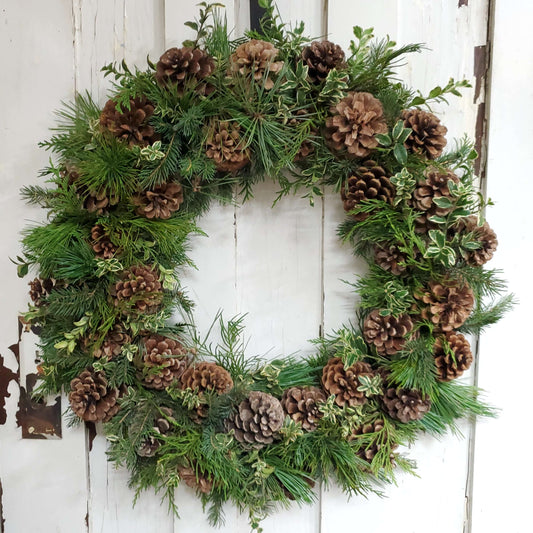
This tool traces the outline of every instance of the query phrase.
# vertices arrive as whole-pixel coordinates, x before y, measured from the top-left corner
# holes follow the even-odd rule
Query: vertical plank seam
[[[79,64],[80,34],[82,29],[81,24],[81,4],[82,0],[72,0],[72,21],[73,25],[72,29],[73,43],[73,77],[74,93],[77,94],[79,87],[79,77],[80,79]]]
[[[496,0],[487,0],[488,7],[486,40],[487,52],[487,69],[485,73],[484,86],[484,98],[485,110],[483,119],[484,123],[480,157],[482,158],[480,168],[480,179],[479,188],[481,193],[486,197],[487,187],[489,131],[491,108],[491,90],[493,73],[492,64],[492,58],[494,39],[496,4]],[[473,507],[474,485],[474,476],[476,441],[476,434],[477,422],[475,419],[471,425],[468,446],[467,475],[465,491],[465,516],[463,528],[463,533],[472,533],[473,529],[472,515]],[[479,369],[480,363],[479,359],[481,354],[480,345],[480,335],[478,334],[475,338],[476,347],[475,352],[473,374],[473,384],[476,388],[479,383]]]

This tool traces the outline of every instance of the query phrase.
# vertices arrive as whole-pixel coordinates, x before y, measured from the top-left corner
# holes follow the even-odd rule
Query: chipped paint
[[[4,527],[5,523],[5,520],[3,514],[3,490],[1,480],[0,481],[0,532],[4,532],[5,531]]]
[[[483,45],[474,47],[474,75],[475,81],[474,102],[477,102],[481,94],[481,89],[485,84],[486,75],[488,68],[488,49],[486,45]]]
[[[478,157],[475,161],[475,173],[483,181],[485,174],[485,152],[486,130],[486,106],[484,102],[478,105],[476,118],[475,133],[475,148],[478,154]]]
[[[88,448],[89,452],[92,451],[93,441],[97,434],[97,431],[96,426],[94,422],[91,422],[85,421],[85,427],[87,431],[87,438]]]
[[[460,8],[464,6],[468,7],[468,1],[470,0],[459,0],[458,7]]]
[[[4,365],[4,358],[0,354],[0,425],[5,424],[7,419],[6,405],[5,405],[7,396],[10,397],[10,393],[8,392],[8,388],[11,381],[14,381],[18,382],[18,373],[13,372],[13,371]]]

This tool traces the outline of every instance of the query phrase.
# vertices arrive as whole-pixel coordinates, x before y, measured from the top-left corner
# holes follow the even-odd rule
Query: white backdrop
[[[533,190],[528,172],[533,138],[533,66],[521,58],[529,52],[525,22],[533,20],[533,8],[525,1],[500,2],[489,11],[489,0],[279,0],[280,10],[286,21],[305,20],[309,35],[324,35],[346,47],[350,39],[352,26],[374,27],[377,36],[388,34],[400,43],[425,42],[430,51],[410,59],[401,72],[405,81],[425,92],[452,77],[471,79],[474,86],[448,108],[439,108],[451,138],[467,133],[478,140],[483,162],[487,156],[485,141],[489,138],[486,188],[497,204],[487,216],[500,237],[500,250],[494,264],[504,269],[522,303],[513,314],[483,337],[480,344],[479,385],[488,390],[489,400],[503,409],[499,420],[463,426],[464,438],[423,439],[407,453],[417,461],[420,478],[401,476],[398,485],[387,489],[388,499],[349,500],[335,488],[317,487],[318,499],[314,506],[280,512],[265,521],[264,532],[323,533],[360,529],[372,533],[396,530],[400,533],[523,532],[530,530],[527,520],[527,480],[533,473],[528,457],[528,420],[522,407],[528,405],[529,374],[533,371],[527,332],[528,307],[532,291],[524,270],[531,258],[527,203]],[[60,101],[71,99],[76,91],[90,90],[104,103],[106,84],[98,69],[103,65],[121,59],[144,67],[147,52],[155,60],[169,46],[178,45],[189,35],[182,22],[195,18],[195,0],[0,0],[1,99],[0,140],[1,293],[0,348],[6,367],[20,376],[10,382],[6,400],[7,422],[0,426],[0,525],[6,533],[147,533],[205,532],[210,529],[193,494],[186,487],[178,492],[181,520],[168,515],[155,495],[146,492],[132,510],[132,492],[126,487],[127,475],[106,462],[104,438],[96,437],[89,451],[89,439],[82,428],[69,429],[64,422],[62,439],[22,439],[16,420],[19,387],[33,368],[35,349],[29,334],[22,337],[20,368],[9,346],[17,342],[17,314],[25,307],[28,280],[19,280],[9,258],[18,255],[18,232],[30,221],[41,219],[43,214],[22,204],[17,194],[20,186],[38,182],[37,171],[47,163],[48,154],[37,148],[37,142],[47,137]],[[362,267],[335,238],[335,230],[343,215],[340,199],[329,194],[312,209],[304,199],[288,197],[271,210],[276,188],[269,182],[256,187],[255,200],[239,208],[215,206],[199,224],[210,236],[193,241],[192,257],[199,270],[185,273],[185,284],[196,303],[196,321],[203,332],[221,307],[227,317],[245,312],[250,354],[276,355],[309,350],[306,340],[317,336],[320,330],[329,331],[353,317],[357,298],[341,280],[353,280]],[[241,35],[249,19],[248,0],[225,0],[229,24]],[[229,507],[223,532],[248,532],[247,520]],[[492,47],[492,77],[487,77],[489,43]],[[467,379],[477,380],[475,369]]]

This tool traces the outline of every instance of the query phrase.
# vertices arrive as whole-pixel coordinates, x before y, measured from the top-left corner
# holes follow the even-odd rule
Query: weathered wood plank
[[[488,266],[503,269],[505,278],[509,281],[509,289],[517,295],[519,303],[506,318],[482,335],[480,344],[479,385],[488,392],[488,400],[501,410],[497,419],[478,424],[476,431],[472,528],[473,533],[493,531],[520,532],[530,529],[532,462],[524,458],[527,448],[522,435],[528,435],[527,425],[530,388],[529,384],[533,363],[525,332],[529,331],[533,293],[531,281],[531,202],[533,187],[529,170],[533,164],[532,146],[533,140],[533,109],[530,103],[533,97],[533,63],[523,57],[531,37],[526,29],[533,16],[533,4],[523,0],[512,2],[495,2],[493,17],[494,30],[492,42],[488,160],[487,177],[487,194],[495,200],[495,206],[487,210],[487,219],[498,235],[499,247],[494,259]],[[509,369],[502,372],[504,363]]]
[[[474,48],[486,44],[487,14],[488,2],[477,2],[473,5],[461,7],[452,2],[422,0],[415,2],[379,0],[371,3],[351,0],[330,0],[328,24],[330,39],[346,48],[352,36],[352,26],[374,27],[378,38],[388,34],[400,44],[415,42],[426,43],[431,50],[410,58],[400,72],[404,81],[426,93],[433,87],[447,82],[450,77],[457,79],[472,78],[474,70]],[[428,438],[420,439],[406,455],[417,460],[419,479],[402,474],[397,487],[386,488],[387,500],[371,497],[366,500],[359,498],[346,503],[345,497],[335,488],[324,495],[322,506],[322,533],[337,531],[356,512],[359,523],[365,524],[365,530],[379,532],[399,527],[398,519],[413,502],[417,502],[417,513],[409,513],[409,517],[400,527],[415,532],[427,530],[450,533],[462,531],[467,516],[464,510],[467,504],[468,441],[470,426],[464,425],[465,440],[459,440],[454,436],[438,441]],[[356,297],[347,290],[336,290],[328,285],[332,279],[342,278],[352,281],[355,273],[363,273],[363,265],[352,260],[340,260],[339,254],[329,254],[325,245],[325,332],[338,326],[341,321],[352,317]],[[460,137],[465,132],[475,137],[477,105],[485,96],[479,93],[474,103],[475,88],[465,90],[463,100],[453,99],[452,107],[434,106],[449,130],[448,137],[451,146],[453,137]],[[326,197],[326,226],[342,218],[342,208],[338,198]],[[455,512],[445,513],[439,512],[443,501]],[[356,268],[350,272],[351,265]]]

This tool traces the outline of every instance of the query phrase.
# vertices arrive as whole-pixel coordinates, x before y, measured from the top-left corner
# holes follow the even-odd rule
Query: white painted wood
[[[473,78],[474,46],[486,44],[487,2],[477,2],[473,5],[461,7],[455,2],[425,0],[407,1],[378,0],[371,3],[360,0],[330,0],[328,27],[330,39],[346,48],[353,37],[352,26],[374,27],[376,37],[388,35],[400,44],[416,42],[426,43],[431,50],[410,58],[400,72],[405,82],[427,94],[432,87],[446,83],[451,76],[456,79]],[[367,499],[356,498],[347,503],[338,488],[333,488],[322,497],[321,533],[333,533],[352,521],[354,515],[368,533],[395,530],[417,533],[428,530],[443,533],[461,532],[466,518],[466,498],[470,426],[465,424],[463,431],[467,438],[460,440],[453,436],[437,441],[428,437],[420,440],[407,452],[407,456],[417,461],[419,478],[403,475],[398,479],[398,486],[386,487],[387,500],[372,496]],[[340,277],[352,281],[355,275],[363,272],[363,265],[337,253],[325,244],[324,263],[325,295],[325,332],[335,328],[354,315],[356,296],[340,284],[330,281]],[[468,133],[472,138],[475,132],[476,109],[473,100],[473,89],[465,91],[463,100],[452,99],[453,109],[435,105],[449,131],[448,139]],[[333,229],[327,227],[342,219],[342,206],[339,198],[327,196],[325,211],[325,243]],[[442,512],[444,501],[446,508],[453,512]],[[399,517],[405,518],[398,524]]]
[[[17,0],[5,0],[1,2],[0,61],[2,76],[0,95],[5,104],[0,132],[0,181],[2,188],[0,203],[0,224],[2,235],[0,242],[1,299],[0,304],[0,351],[10,369],[17,370],[17,363],[8,346],[17,342],[18,314],[27,306],[27,280],[18,280],[14,266],[8,259],[20,253],[19,232],[28,222],[42,220],[41,210],[23,205],[18,192],[22,185],[36,183],[38,171],[48,163],[49,154],[37,149],[37,142],[49,136],[49,127],[61,99],[70,99],[73,95],[72,9],[68,2],[43,3],[37,0],[29,0],[22,5]],[[0,479],[3,489],[2,507],[6,533],[37,531],[45,533],[81,533],[86,531],[85,520],[87,501],[87,488],[84,434],[63,426],[63,440],[23,440],[15,420],[19,391],[15,382],[11,382],[7,404],[7,423],[0,427]],[[21,348],[21,371],[23,383],[27,372],[34,371],[35,339],[30,335],[25,335]]]
[[[487,212],[487,219],[498,235],[499,247],[491,266],[503,269],[511,291],[517,295],[520,304],[502,321],[488,330],[482,337],[480,343],[481,359],[479,369],[479,383],[488,393],[489,400],[501,409],[498,419],[480,423],[477,428],[474,468],[473,533],[500,531],[519,533],[531,530],[531,480],[533,476],[532,462],[524,456],[528,451],[530,377],[533,370],[532,351],[527,341],[527,333],[530,329],[531,304],[533,297],[530,266],[533,256],[531,249],[531,202],[533,187],[529,171],[533,163],[532,145],[533,141],[533,64],[523,57],[528,41],[528,22],[533,18],[533,5],[526,1],[517,0],[513,2],[495,2],[487,182],[487,192],[497,204]]]

